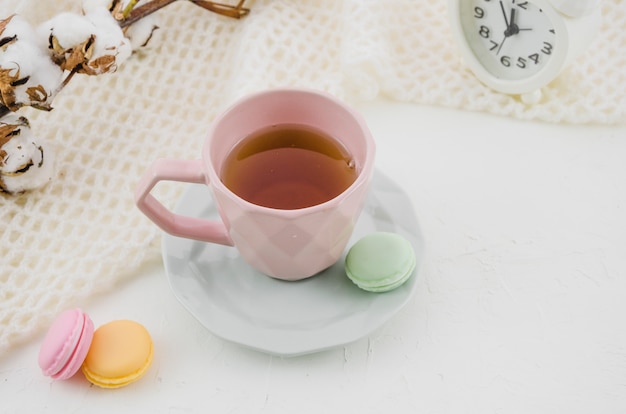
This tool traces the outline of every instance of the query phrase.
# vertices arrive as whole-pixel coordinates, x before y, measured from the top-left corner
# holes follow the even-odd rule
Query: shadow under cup
[[[245,260],[256,269],[272,277],[289,280],[297,280],[311,276],[334,264],[341,256],[351,235],[366,198],[373,171],[375,144],[366,124],[359,114],[332,96],[317,91],[282,89],[263,92],[244,98],[221,115],[214,123],[203,148],[202,156],[208,185],[212,188],[220,216],[229,230],[230,238]],[[341,143],[353,158],[357,175],[356,179],[345,191],[329,201],[313,206],[299,209],[285,210],[264,207],[253,204],[241,198],[224,185],[219,175],[225,160],[235,145],[245,138],[260,130],[283,124],[293,124],[320,130]]]

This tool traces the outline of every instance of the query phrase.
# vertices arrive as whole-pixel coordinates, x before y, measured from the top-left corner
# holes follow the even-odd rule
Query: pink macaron
[[[41,346],[38,361],[44,375],[63,380],[72,377],[80,368],[84,361],[94,335],[94,324],[87,314],[78,309],[72,309],[62,313],[50,327]]]

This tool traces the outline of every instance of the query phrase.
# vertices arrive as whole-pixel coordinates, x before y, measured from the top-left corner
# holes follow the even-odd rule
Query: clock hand
[[[516,10],[512,8],[511,12],[511,16],[509,21],[510,25],[507,28],[505,32],[505,36],[508,36],[507,37],[519,34],[520,31],[530,31],[534,29],[530,28],[519,28],[519,27],[515,21],[516,19]]]
[[[515,34],[516,34],[514,27],[516,27],[514,22],[515,16],[515,8],[511,8],[511,14],[510,19],[508,18],[502,1],[500,3],[501,9],[505,20],[506,26],[504,33],[504,37],[497,50],[495,55],[499,55],[500,52],[507,38]]]
[[[506,31],[505,34],[505,36],[499,46],[496,52],[496,56],[499,55],[500,51],[502,48],[502,47],[506,40],[509,36],[506,35]]]
[[[511,8],[511,13],[509,21],[509,25],[505,31],[505,36],[507,37],[512,36],[518,34],[520,30],[518,26],[515,22],[516,14],[516,10],[514,7],[512,10]]]
[[[504,17],[505,22],[507,29],[509,26],[509,22],[504,6],[502,1],[499,1],[501,10]]]

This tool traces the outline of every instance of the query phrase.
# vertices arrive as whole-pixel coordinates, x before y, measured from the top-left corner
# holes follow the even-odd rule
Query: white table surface
[[[155,359],[145,378],[123,389],[107,390],[90,385],[81,374],[63,383],[42,376],[36,361],[41,337],[0,358],[0,413],[395,413],[521,413],[614,414],[626,412],[626,127],[563,126],[521,121],[480,114],[378,101],[360,106],[378,143],[377,168],[402,186],[411,197],[427,243],[416,294],[405,308],[372,334],[345,347],[293,358],[279,358],[231,344],[206,331],[171,294],[161,262],[146,265],[136,277],[83,306],[97,326],[115,319],[133,319],[147,326],[155,342]]]

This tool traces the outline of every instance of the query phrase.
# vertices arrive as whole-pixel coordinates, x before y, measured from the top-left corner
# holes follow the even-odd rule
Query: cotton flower
[[[60,68],[55,65],[37,37],[34,29],[19,15],[14,15],[0,22],[0,73],[0,102],[14,112],[22,106],[32,106],[44,109],[50,109],[52,96],[61,83],[63,74]]]
[[[81,15],[67,12],[58,14],[38,27],[38,33],[48,39],[48,47],[54,62],[64,70],[91,75],[96,75],[113,72],[131,55],[132,51],[129,40],[125,38],[118,23],[105,7],[94,7],[87,15]]]
[[[115,58],[117,66],[121,65],[132,53],[132,48],[129,40],[125,38],[124,34],[118,22],[105,7],[95,9],[84,16],[97,28],[94,56],[106,56],[115,50]]]
[[[143,47],[147,46],[154,33],[159,27],[157,23],[159,17],[152,13],[151,15],[147,16],[127,27],[124,31],[125,36],[128,38],[134,51]]]
[[[0,21],[0,37],[11,39],[14,41],[18,40],[33,43],[36,41],[36,34],[32,27],[24,18],[16,14],[14,14]],[[8,44],[12,43],[4,43],[4,48]]]
[[[9,193],[18,193],[39,188],[51,181],[54,168],[53,153],[43,145],[34,135],[26,118],[10,114],[0,119],[0,190]]]
[[[152,38],[154,31],[158,29],[158,18],[156,14],[151,14],[142,18],[142,19],[123,29],[124,35],[130,42],[131,47],[133,51],[146,46]],[[82,6],[83,14],[88,15],[106,10],[117,20],[121,23],[123,16],[123,12],[129,4],[131,0],[82,0]],[[140,7],[148,1],[140,0],[134,6],[134,8]]]
[[[123,29],[126,37],[130,40],[133,51],[146,47],[152,38],[155,31],[159,28],[158,23],[159,21],[157,13],[153,13],[146,16],[128,26]],[[113,4],[111,6],[113,9],[111,13],[119,19],[123,11],[130,4],[131,0],[113,0]],[[147,0],[139,0],[134,6],[133,10],[142,6],[148,2]],[[98,0],[84,0],[87,1],[100,1]]]

